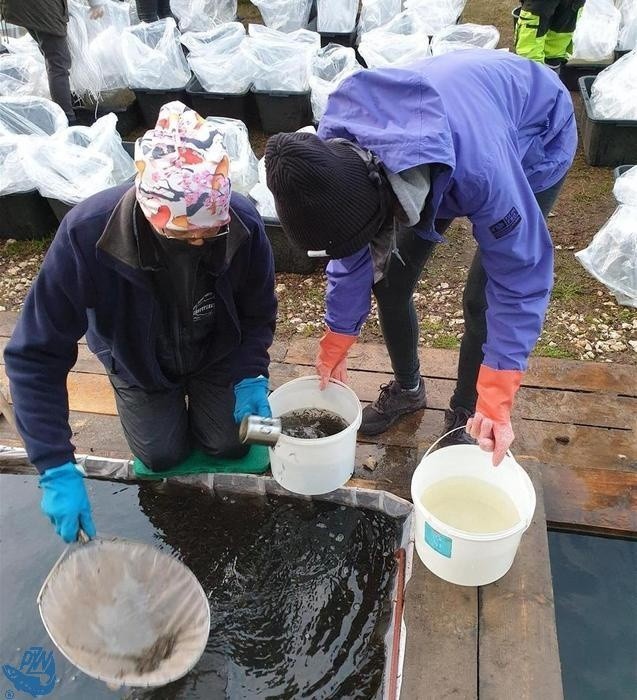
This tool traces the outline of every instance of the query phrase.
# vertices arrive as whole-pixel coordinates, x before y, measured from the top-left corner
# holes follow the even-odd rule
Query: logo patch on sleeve
[[[491,232],[496,239],[500,238],[511,232],[522,220],[521,216],[516,208],[512,207],[505,217],[489,227]]]

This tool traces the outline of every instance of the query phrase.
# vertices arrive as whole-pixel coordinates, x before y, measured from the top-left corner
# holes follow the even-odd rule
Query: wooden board
[[[533,522],[522,538],[513,566],[506,576],[492,584],[479,588],[479,640],[478,697],[482,700],[560,700],[563,695],[547,535],[542,493],[542,484],[538,468],[530,470],[537,496],[537,503]]]

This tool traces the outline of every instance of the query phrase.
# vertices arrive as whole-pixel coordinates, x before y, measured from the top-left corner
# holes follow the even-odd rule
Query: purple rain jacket
[[[577,134],[571,97],[554,72],[540,64],[502,51],[476,49],[459,51],[400,67],[361,71],[344,80],[329,98],[317,132],[322,139],[345,138],[374,153],[387,170],[396,173],[424,164],[433,165],[431,189],[419,222],[413,228],[422,238],[438,241],[444,240],[434,231],[435,218],[469,217],[488,279],[486,288],[488,333],[483,363],[492,369],[524,370],[541,329],[553,282],[553,245],[534,195],[560,182],[570,167],[576,150]],[[351,256],[329,262],[326,323],[334,332],[357,335],[369,313],[373,275],[371,256],[368,247]]]

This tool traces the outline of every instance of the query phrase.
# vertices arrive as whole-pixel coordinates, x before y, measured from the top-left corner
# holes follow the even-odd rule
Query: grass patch
[[[438,337],[432,340],[432,347],[439,349],[455,349],[459,347],[460,343],[459,339],[455,335],[451,334],[440,334]]]
[[[573,359],[574,355],[566,349],[559,346],[549,346],[548,344],[538,343],[533,351],[533,355],[558,359]]]
[[[559,278],[555,280],[552,293],[552,300],[571,301],[587,294],[588,290],[583,286],[579,280],[567,279]]]
[[[53,234],[40,239],[26,240],[17,240],[13,242],[5,244],[3,253],[8,256],[15,256],[26,257],[46,253],[53,239]]]

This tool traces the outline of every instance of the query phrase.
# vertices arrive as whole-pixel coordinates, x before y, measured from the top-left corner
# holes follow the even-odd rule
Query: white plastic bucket
[[[353,474],[355,463],[356,435],[362,419],[362,411],[360,402],[354,391],[344,384],[332,379],[324,390],[320,390],[318,376],[306,376],[287,382],[270,394],[269,400],[273,416],[278,417],[290,411],[311,408],[326,409],[339,415],[348,423],[348,427],[335,435],[317,439],[299,439],[282,434],[274,447],[269,449],[272,475],[279,484],[291,492],[306,495],[317,495],[327,493],[344,485]]]
[[[535,491],[528,475],[509,452],[498,468],[492,465],[492,453],[485,452],[476,445],[454,445],[427,452],[412,475],[411,492],[416,514],[416,549],[420,558],[429,570],[446,581],[465,586],[479,586],[494,582],[506,574],[512,564],[522,536],[532,521],[536,503]],[[486,534],[465,532],[450,526],[438,519],[425,508],[421,499],[426,489],[438,482],[451,477],[474,477],[502,489],[512,500],[520,516],[520,522],[506,531]]]

